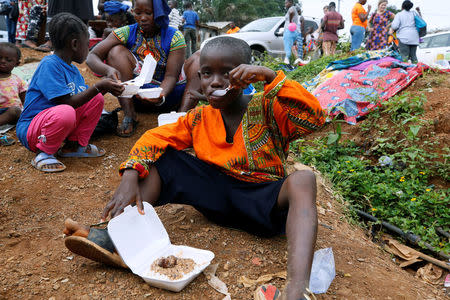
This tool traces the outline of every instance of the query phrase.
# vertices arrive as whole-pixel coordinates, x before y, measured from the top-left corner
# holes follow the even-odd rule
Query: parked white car
[[[423,38],[423,42],[419,46],[417,50],[417,55],[418,61],[427,64],[431,66],[439,66],[443,68],[450,68],[450,31],[447,31],[428,35]]]
[[[253,21],[241,28],[239,32],[232,34],[228,34],[227,36],[238,38],[247,42],[251,48],[254,57],[260,57],[265,52],[274,57],[284,57],[285,54],[283,42],[284,20],[284,16],[279,16],[277,17],[271,17],[259,19]],[[305,21],[305,31],[307,32],[308,28],[313,27],[314,31],[318,29],[320,20],[310,17],[304,17]],[[216,37],[212,37],[203,41],[202,46],[208,41]]]

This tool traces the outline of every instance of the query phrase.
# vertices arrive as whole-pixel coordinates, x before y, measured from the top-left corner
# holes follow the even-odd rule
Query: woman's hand
[[[113,80],[120,81],[121,75],[119,71],[112,67],[109,67],[105,75],[105,77],[109,78]]]
[[[139,179],[137,171],[132,169],[128,169],[124,171],[121,182],[119,186],[116,190],[112,198],[106,206],[103,211],[101,218],[102,222],[106,220],[110,213],[112,219],[113,218],[122,213],[125,207],[131,204],[136,204],[138,209],[139,213],[144,214],[144,210],[138,183]]]
[[[108,78],[102,80],[95,84],[95,86],[99,89],[102,94],[104,94],[108,92],[114,95],[114,96],[118,96],[122,93],[125,88],[120,81],[113,80]]]
[[[229,72],[229,77],[230,85],[232,86],[244,88],[249,84],[261,81],[266,81],[264,82],[269,83],[273,81],[277,75],[274,71],[266,67],[242,64]]]

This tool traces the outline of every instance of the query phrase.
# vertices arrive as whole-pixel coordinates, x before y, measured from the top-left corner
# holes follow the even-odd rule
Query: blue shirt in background
[[[27,130],[33,118],[42,111],[49,108],[61,104],[52,100],[58,97],[70,94],[72,96],[89,88],[85,83],[85,81],[78,69],[73,64],[69,65],[56,55],[51,55],[43,58],[40,63],[33,76],[29,85],[25,98],[24,109],[20,117],[16,127],[16,134],[22,144],[29,149],[27,138]]]
[[[199,19],[198,15],[195,11],[191,10],[187,10],[183,12],[183,17],[185,20],[184,27],[183,27],[184,29],[189,28],[196,29],[196,23]]]

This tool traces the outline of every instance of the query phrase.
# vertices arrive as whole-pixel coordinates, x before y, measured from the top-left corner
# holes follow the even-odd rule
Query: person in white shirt
[[[178,9],[177,8],[177,1],[175,0],[172,0],[168,1],[168,4],[171,9],[171,11],[168,17],[169,17],[169,26],[176,28],[177,30],[180,29],[180,28],[182,24],[182,18]]]

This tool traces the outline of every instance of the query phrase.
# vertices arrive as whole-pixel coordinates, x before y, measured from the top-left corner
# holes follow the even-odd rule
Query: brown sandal
[[[128,137],[132,136],[135,132],[139,123],[139,122],[128,116],[125,116],[120,127],[116,130],[116,135],[118,135],[120,137]],[[129,126],[132,126],[132,130],[128,133],[124,133],[127,128],[128,130]]]

